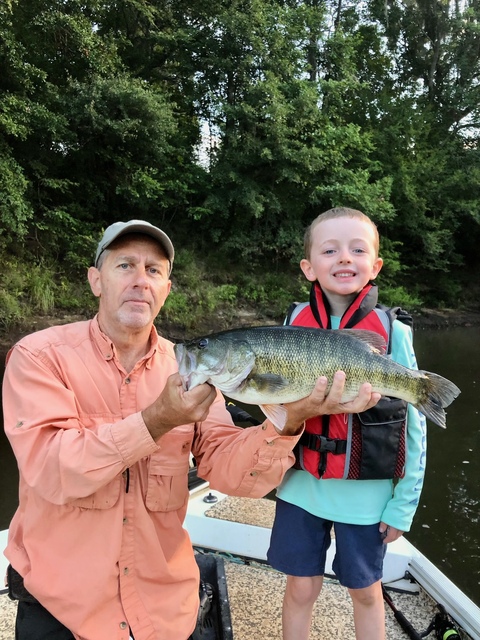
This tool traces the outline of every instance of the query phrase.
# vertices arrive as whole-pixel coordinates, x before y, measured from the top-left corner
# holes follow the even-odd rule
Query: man
[[[11,523],[6,553],[16,587],[27,590],[18,605],[15,640],[72,640],[127,640],[130,634],[137,640],[186,640],[194,629],[198,607],[198,571],[188,535],[182,527],[188,500],[187,480],[190,451],[196,458],[201,476],[220,492],[260,498],[277,485],[294,460],[292,450],[302,432],[304,420],[338,404],[344,382],[340,375],[326,399],[326,379],[319,379],[312,396],[287,406],[287,424],[280,435],[270,422],[245,430],[233,426],[221,394],[207,383],[184,392],[171,343],[158,336],[153,324],[170,291],[174,248],[166,233],[144,221],[132,220],[109,226],[97,248],[95,264],[88,272],[90,287],[99,301],[98,314],[93,320],[49,328],[21,339],[9,353],[4,380],[4,425],[18,462],[20,474],[19,507]],[[361,411],[378,400],[366,384],[355,401]]]

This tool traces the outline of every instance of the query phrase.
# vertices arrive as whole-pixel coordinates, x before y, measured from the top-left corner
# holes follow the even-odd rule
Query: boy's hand
[[[335,373],[331,389],[325,398],[323,404],[325,409],[322,413],[317,415],[348,413],[359,413],[369,409],[376,405],[381,398],[381,394],[377,392],[372,392],[372,387],[370,383],[364,383],[360,388],[357,397],[350,401],[343,403],[340,401],[344,390],[345,382],[345,374],[342,370]]]
[[[318,379],[314,389],[308,397],[292,403],[285,404],[288,414],[286,425],[282,432],[283,435],[290,435],[298,432],[304,421],[310,418],[321,415],[330,415],[344,413],[360,413],[376,405],[381,398],[381,394],[373,391],[370,383],[364,383],[360,388],[357,397],[348,402],[342,403],[341,399],[345,384],[345,374],[342,370],[335,373],[335,374],[330,390],[327,395],[328,379],[323,376]]]
[[[404,532],[388,525],[384,522],[380,522],[379,529],[384,544],[387,544],[396,540],[402,536]]]

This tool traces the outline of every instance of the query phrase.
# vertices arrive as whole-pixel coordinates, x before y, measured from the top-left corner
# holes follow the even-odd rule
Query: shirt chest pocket
[[[76,499],[70,503],[73,506],[88,509],[108,509],[114,506],[117,502],[120,495],[122,480],[120,475],[106,485],[97,490],[94,494]]]
[[[189,496],[188,485],[189,456],[193,439],[193,430],[176,433],[172,431],[161,439],[161,450],[150,457],[147,483],[147,489],[145,502],[147,507],[150,511],[174,511],[180,509],[186,505]]]

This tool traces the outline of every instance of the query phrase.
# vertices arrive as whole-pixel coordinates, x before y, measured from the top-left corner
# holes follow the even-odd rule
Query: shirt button
[[[266,430],[267,428],[267,424],[263,424],[262,426],[262,430]]]
[[[129,518],[125,517],[123,519],[123,524],[127,524],[128,523],[128,519]]]
[[[128,376],[125,380],[125,384],[130,384],[131,381],[129,377]]]
[[[123,571],[124,575],[128,575],[129,571],[128,567],[125,567]]]
[[[273,446],[275,442],[272,440],[273,441],[268,441],[267,444],[269,446]]]
[[[250,476],[254,476],[253,477],[258,475],[258,472],[256,471],[252,471],[251,473],[250,471]]]
[[[120,626],[121,629],[126,629],[128,625],[127,624],[125,621],[122,621],[119,626]]]

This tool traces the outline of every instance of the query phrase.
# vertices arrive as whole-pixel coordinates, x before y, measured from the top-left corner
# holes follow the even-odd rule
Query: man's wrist
[[[288,421],[282,430],[280,430],[274,425],[275,429],[279,435],[288,436],[296,436],[302,433],[305,427],[305,421],[298,423],[295,422],[291,423]]]
[[[148,407],[148,408],[142,411],[141,414],[144,421],[145,425],[151,436],[154,441],[156,441],[166,433],[170,429],[166,425],[162,424],[158,417],[157,413],[152,407]]]

